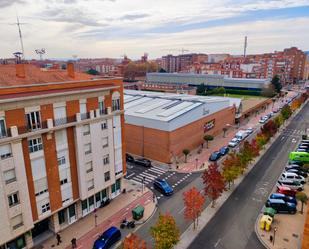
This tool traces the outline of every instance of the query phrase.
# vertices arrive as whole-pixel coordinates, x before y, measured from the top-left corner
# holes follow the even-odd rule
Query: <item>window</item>
[[[0,138],[8,136],[7,135],[6,129],[5,122],[4,118],[0,117]]]
[[[60,226],[62,224],[65,223],[66,219],[65,220],[66,211],[65,213],[66,209],[62,210],[61,209],[58,213],[58,220]]]
[[[66,112],[66,107],[64,106],[60,106],[62,107],[55,107],[54,110],[54,120],[55,126],[59,126],[60,125],[65,124],[67,123]]]
[[[104,130],[108,128],[107,120],[106,120],[102,123],[101,124],[101,129]]]
[[[42,205],[41,208],[42,214],[43,214],[48,211],[50,210],[50,203],[49,202],[47,203]]]
[[[9,170],[3,172],[5,183],[8,184],[16,181],[16,179],[15,170],[13,169]]]
[[[68,168],[65,169],[60,171],[59,174],[60,181],[60,185],[64,185],[64,184],[68,183],[70,175],[70,169]]]
[[[92,153],[91,152],[91,144],[89,143],[84,145],[84,149],[85,155]]]
[[[104,178],[106,182],[110,180],[110,172],[109,171],[104,173]]]
[[[45,177],[34,181],[35,196],[38,196],[43,194],[49,191],[48,190],[47,178]]]
[[[41,128],[40,113],[39,111],[34,111],[36,112],[31,112],[27,114],[26,113],[27,121],[28,129],[32,130],[36,130]]]
[[[58,166],[60,166],[66,164],[66,160],[65,156],[60,156],[62,157],[57,158]]]
[[[87,182],[88,191],[93,189],[94,187],[94,179],[92,179]]]
[[[109,164],[109,155],[105,155],[103,158],[103,165],[105,165]]]
[[[15,206],[15,205],[19,204],[19,197],[18,192],[15,193],[8,196],[9,207]]]
[[[60,181],[60,185],[64,185],[64,184],[68,183],[68,179],[66,178],[61,180]]]
[[[83,126],[83,135],[85,136],[90,134],[90,125],[88,124],[84,125]]]
[[[81,118],[82,120],[87,119],[87,110],[86,103],[80,103],[80,110]]]
[[[93,171],[92,161],[88,162],[86,164],[86,173],[89,173]]]
[[[43,149],[42,141],[40,137],[38,138],[36,138],[28,140],[29,152],[31,153],[36,152]]]
[[[104,104],[104,100],[100,101],[99,102],[99,109],[100,115],[102,115],[106,114],[105,105]]]
[[[112,102],[112,109],[113,111],[120,110],[120,100],[118,97],[117,99],[113,99]]]
[[[9,144],[4,144],[6,145],[1,145],[0,148],[0,159],[3,160],[12,156],[11,147],[11,145]]]
[[[103,139],[102,137],[102,144],[103,148],[109,147],[108,146],[108,137],[104,137]]]
[[[11,223],[13,230],[15,230],[23,225],[23,219],[22,214],[20,214],[16,216],[11,219]]]

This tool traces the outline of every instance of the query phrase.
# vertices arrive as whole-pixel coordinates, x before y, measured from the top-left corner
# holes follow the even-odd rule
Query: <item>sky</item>
[[[167,54],[181,54],[184,48],[189,53],[220,53],[241,54],[243,50],[244,36],[248,36],[248,45],[247,50],[248,54],[278,51],[288,47],[295,46],[303,50],[309,50],[309,0],[0,0],[0,58],[12,57],[13,53],[21,50],[16,23],[16,15],[20,19],[26,58],[40,58],[35,54],[36,49],[45,48],[46,52],[44,58],[90,58],[112,57],[119,58],[125,54],[131,58],[135,59],[147,52],[150,58],[157,58]]]

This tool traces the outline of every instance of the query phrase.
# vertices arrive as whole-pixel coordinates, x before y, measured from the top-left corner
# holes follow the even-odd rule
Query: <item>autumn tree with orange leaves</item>
[[[147,249],[147,245],[145,240],[143,240],[140,238],[134,233],[130,233],[129,235],[125,237],[122,248],[125,249]]]
[[[204,172],[202,176],[203,181],[204,185],[204,192],[205,196],[211,198],[212,200],[212,207],[214,207],[215,203],[216,200],[221,196],[222,192],[226,190],[224,178],[221,174],[218,169],[218,166],[215,164],[210,164],[208,168]]]
[[[204,202],[205,202],[205,197],[194,187],[183,193],[183,197],[185,209],[184,212],[185,219],[192,220],[194,225],[194,230],[198,225],[198,218],[200,215],[202,211]]]

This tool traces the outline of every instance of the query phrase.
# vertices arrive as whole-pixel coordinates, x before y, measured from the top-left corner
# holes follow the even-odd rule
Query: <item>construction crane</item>
[[[16,25],[17,25],[19,34],[20,42],[21,44],[22,56],[23,61],[25,58],[24,48],[22,36],[21,28],[20,26],[24,24],[27,24],[25,23],[20,23],[18,15],[15,17],[17,18],[17,22],[13,24]]]

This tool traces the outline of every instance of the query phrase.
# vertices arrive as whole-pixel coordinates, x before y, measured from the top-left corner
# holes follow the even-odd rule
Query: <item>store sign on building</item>
[[[204,129],[204,133],[205,133],[213,128],[214,128],[215,124],[215,119],[214,119],[210,121],[206,123],[205,122]]]

